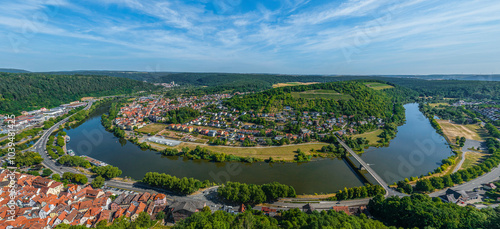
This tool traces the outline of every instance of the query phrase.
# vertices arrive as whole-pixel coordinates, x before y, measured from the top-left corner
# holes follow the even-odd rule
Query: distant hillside
[[[33,73],[0,73],[0,114],[13,113],[18,113],[24,110],[31,110],[43,107],[49,108],[73,101],[78,100],[82,97],[89,96],[100,96],[131,93],[136,91],[153,89],[158,88],[151,84],[129,79],[117,79],[113,77],[105,76],[86,76],[64,75],[53,75]]]
[[[198,87],[197,93],[213,93],[223,91],[260,91],[270,89],[273,84],[291,82],[329,82],[364,79],[369,80],[379,80],[413,89],[418,92],[422,96],[438,96],[456,98],[486,98],[500,100],[500,75],[479,75],[467,74],[459,75],[455,74],[445,75],[401,75],[373,76],[336,76],[314,75],[290,75],[268,74],[250,74],[228,73],[185,73],[163,72],[143,72],[121,71],[72,71],[70,72],[55,72],[54,74],[102,75],[133,79],[141,81],[154,82],[169,82],[174,81],[183,86],[189,86]]]
[[[338,82],[276,88],[257,93],[233,98],[225,102],[225,105],[241,110],[246,111],[252,110],[265,113],[282,111],[286,107],[292,108],[296,111],[311,111],[324,112],[347,115],[356,115],[360,117],[365,117],[374,116],[382,118],[387,117],[391,117],[393,105],[390,97],[383,92],[369,88],[361,82],[353,81]]]
[[[0,68],[0,72],[11,73],[28,73],[30,72],[25,70],[19,69],[12,69],[4,68]]]

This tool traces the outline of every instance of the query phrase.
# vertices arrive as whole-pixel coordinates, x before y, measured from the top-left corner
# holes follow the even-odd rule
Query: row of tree
[[[57,162],[62,165],[73,167],[77,167],[90,168],[91,166],[90,162],[84,158],[79,156],[76,156],[64,155],[59,158],[58,158]]]
[[[167,174],[154,172],[147,172],[141,181],[144,183],[154,187],[156,187],[172,191],[183,194],[190,194],[195,192],[202,188],[208,187],[211,183],[208,180],[202,181],[192,178],[178,178],[174,176],[171,176]]]
[[[14,161],[16,167],[31,167],[29,166],[40,164],[43,160],[43,158],[36,152],[28,151],[26,152],[18,152],[15,154]]]
[[[478,177],[485,173],[489,172],[500,163],[500,150],[495,149],[491,156],[479,164],[466,169],[463,169],[449,175],[445,175],[440,177],[436,176],[429,178],[424,178],[417,181],[414,189],[408,184],[408,180],[397,182],[398,190],[406,193],[410,194],[414,192],[431,192],[437,189],[442,189],[446,187],[451,187],[457,184],[469,181]],[[451,165],[449,160],[443,160],[443,165]],[[490,140],[490,142],[497,142],[492,144],[492,146],[500,143],[495,139]]]
[[[219,153],[197,146],[195,149],[191,150],[187,147],[182,148],[181,151],[174,148],[167,148],[161,151],[162,155],[167,156],[180,156],[185,157],[192,160],[197,159],[209,160],[215,162],[236,161],[243,162],[247,162],[252,163],[250,162],[260,161],[259,159],[250,157],[241,157],[223,153]]]
[[[61,182],[66,183],[64,184],[71,183],[82,184],[82,185],[87,183],[88,182],[88,178],[85,175],[81,174],[73,173],[69,172],[65,172],[62,177]]]
[[[273,201],[283,197],[295,197],[296,193],[294,188],[290,186],[276,182],[260,185],[240,183],[238,182],[227,182],[226,184],[222,185],[218,188],[218,195],[228,201],[235,203],[253,204],[257,204],[269,201]]]
[[[359,187],[345,188],[343,189],[345,190],[339,190],[336,194],[335,196],[329,198],[329,200],[345,200],[363,198],[372,197],[380,194],[384,196],[385,192],[386,192],[384,188],[378,185],[371,185],[367,184],[369,185]]]
[[[103,177],[104,178],[111,179],[119,176],[123,173],[122,172],[118,167],[110,166],[112,165],[108,165],[104,166],[96,166],[91,170],[99,176]]]

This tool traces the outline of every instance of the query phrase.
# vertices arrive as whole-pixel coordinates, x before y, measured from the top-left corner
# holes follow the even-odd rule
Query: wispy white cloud
[[[403,56],[422,55],[421,50],[444,51],[453,47],[472,53],[470,46],[480,50],[489,47],[499,50],[499,42],[493,39],[500,35],[500,3],[485,0],[471,1],[462,0],[451,2],[432,0],[410,0],[406,1],[386,0],[346,0],[335,3],[322,3],[306,0],[285,0],[269,2],[263,1],[249,3],[238,0],[205,1],[157,0],[142,1],[136,0],[92,0],[84,4],[60,0],[41,1],[28,0],[24,1],[8,1],[0,3],[5,12],[0,17],[0,31],[3,36],[0,41],[10,42],[6,34],[15,34],[34,45],[43,40],[50,45],[50,38],[55,37],[70,44],[76,42],[89,44],[84,48],[68,45],[72,52],[100,52],[104,47],[112,55],[131,60],[135,58],[147,59],[156,58],[180,61],[197,61],[202,66],[209,66],[216,60],[219,68],[236,63],[252,62],[251,66],[261,66],[265,69],[271,69],[270,63],[275,64],[277,71],[289,73],[298,69],[304,73],[326,73],[330,62],[346,61],[342,53],[345,49],[355,49],[358,56],[352,63],[360,65],[376,52],[389,59]],[[48,17],[40,19],[29,17],[38,13]],[[24,51],[37,46],[26,45]],[[62,44],[53,43],[53,48]]]

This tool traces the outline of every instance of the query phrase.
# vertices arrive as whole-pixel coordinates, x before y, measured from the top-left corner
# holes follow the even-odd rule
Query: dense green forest
[[[386,199],[381,195],[377,196],[370,201],[369,206],[370,213],[377,219],[388,225],[406,228],[495,228],[499,228],[500,224],[500,213],[499,209],[488,208],[479,210],[471,206],[463,207],[450,203],[444,203],[438,198],[431,198],[425,195],[419,194],[415,194],[408,197],[391,197]]]
[[[315,211],[311,214],[307,214],[296,208],[286,211],[284,211],[280,217],[273,218],[265,215],[263,212],[251,210],[241,213],[235,215],[221,211],[217,211],[213,214],[207,210],[199,212],[184,220],[174,226],[175,229],[189,228],[191,229],[214,228],[259,228],[276,229],[280,228],[289,229],[328,228],[375,228],[380,229],[389,228],[382,223],[372,219],[368,219],[364,214],[358,217],[354,216],[350,216],[342,212],[337,212],[333,210],[319,212]]]
[[[500,82],[496,81],[479,81],[457,80],[427,80],[406,78],[384,77],[380,77],[379,79],[398,85],[409,88],[419,93],[419,96],[426,96],[454,98],[490,99],[498,100],[500,97]]]
[[[77,100],[86,96],[100,96],[120,94],[127,94],[135,91],[155,89],[157,87],[151,84],[128,79],[122,79],[118,80],[114,77],[102,76],[53,75],[25,73],[0,73],[0,114],[11,113],[19,114],[20,111],[27,110],[31,110],[43,107],[49,108],[58,106],[61,104]]]
[[[272,88],[272,84],[287,82],[328,82],[354,80],[367,80],[371,81],[375,80],[388,82],[393,85],[399,85],[413,90],[420,96],[431,96],[455,98],[459,98],[496,99],[500,98],[500,82],[496,80],[499,76],[493,76],[490,81],[475,81],[476,78],[488,80],[488,76],[461,76],[457,77],[443,76],[416,76],[412,77],[404,76],[335,76],[313,75],[290,75],[268,74],[249,74],[227,73],[184,73],[162,72],[135,72],[113,71],[75,71],[71,72],[53,72],[49,74],[80,75],[103,75],[126,78],[141,81],[164,83],[174,81],[181,86],[204,87],[196,90],[197,93],[212,93],[230,90],[247,91],[260,91]],[[410,96],[414,96],[413,92],[403,91],[398,91]]]
[[[346,82],[339,82],[309,85],[289,87],[276,88],[253,94],[238,97],[234,97],[224,102],[228,107],[232,107],[241,110],[253,110],[266,113],[272,111],[282,110],[286,105],[297,111],[307,111],[332,112],[336,114],[349,115],[357,115],[363,117],[373,116],[382,118],[387,117],[391,117],[393,106],[390,97],[382,92],[371,89],[359,82],[351,81]],[[299,98],[292,96],[292,92],[302,92],[312,90],[329,90],[338,92],[339,94],[352,97],[354,99],[341,99],[337,100],[333,99],[315,98],[313,99]]]

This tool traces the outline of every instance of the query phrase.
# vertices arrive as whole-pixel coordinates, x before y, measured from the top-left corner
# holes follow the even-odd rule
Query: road
[[[456,186],[451,189],[465,191],[469,191],[474,189],[474,188],[478,187],[482,184],[489,183],[493,181],[498,180],[500,175],[500,167],[496,167],[488,173],[485,174],[470,181]],[[430,197],[436,197],[442,195],[447,191],[445,190],[441,190],[436,192],[429,194]]]
[[[57,166],[55,162],[50,158],[46,152],[46,145],[49,138],[51,134],[63,124],[68,121],[68,119],[74,115],[74,114],[68,117],[67,117],[55,124],[50,128],[44,131],[42,135],[38,140],[32,147],[30,150],[34,151],[40,154],[44,161],[41,163],[45,166],[50,169],[54,172],[59,174],[63,174],[65,172],[74,172],[72,173],[79,172],[73,168],[61,166]],[[84,110],[86,110],[90,109],[94,101],[95,100],[90,100]]]

